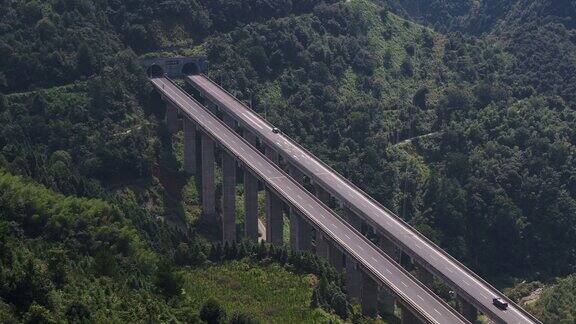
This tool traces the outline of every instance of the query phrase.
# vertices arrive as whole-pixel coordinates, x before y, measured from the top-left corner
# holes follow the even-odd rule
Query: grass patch
[[[199,311],[200,307],[211,297],[221,303],[228,313],[240,312],[247,313],[264,323],[317,323],[340,322],[337,318],[319,309],[310,309],[310,304],[313,288],[316,281],[315,277],[311,275],[298,275],[290,272],[279,265],[275,264],[260,266],[241,261],[234,261],[221,265],[181,271],[185,282],[184,291],[186,303],[194,310]]]

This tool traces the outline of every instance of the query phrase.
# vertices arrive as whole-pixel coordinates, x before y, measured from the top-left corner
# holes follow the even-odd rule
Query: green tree
[[[24,316],[24,323],[31,324],[47,324],[58,323],[58,322],[51,313],[50,311],[43,306],[35,303],[33,303],[28,310]]]
[[[406,58],[401,65],[400,69],[401,69],[402,74],[406,77],[412,77],[414,74],[414,69],[412,61],[408,58]]]
[[[67,307],[65,314],[68,321],[77,323],[80,322],[86,322],[90,320],[91,316],[91,312],[86,305],[78,301],[74,301]]]
[[[170,298],[178,295],[182,292],[183,283],[182,279],[179,273],[173,267],[168,261],[164,261],[158,268],[157,273],[156,284],[161,290],[163,294],[166,298]]]
[[[209,324],[219,324],[223,323],[226,317],[226,313],[224,309],[215,299],[210,299],[205,302],[200,311],[200,318],[204,321]]]
[[[80,76],[84,76],[88,77],[92,75],[96,72],[97,68],[97,64],[95,55],[93,50],[90,46],[84,43],[79,46],[77,57],[77,70]]]

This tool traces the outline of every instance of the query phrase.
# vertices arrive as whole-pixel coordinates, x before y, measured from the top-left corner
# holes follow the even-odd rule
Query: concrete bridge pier
[[[459,312],[469,321],[473,323],[477,320],[478,314],[478,312],[476,308],[464,298],[458,295],[457,297],[459,308]]]
[[[291,247],[293,251],[311,251],[312,249],[311,239],[312,231],[312,227],[295,208],[290,208],[290,241]],[[304,176],[302,172],[295,167],[291,165],[289,169],[289,172],[292,178],[296,180],[301,186],[304,182]]]
[[[330,264],[339,272],[342,272],[345,266],[344,257],[343,253],[333,244],[329,242],[329,250],[328,248],[329,260]]]
[[[253,242],[258,242],[258,179],[248,170],[244,170],[244,196],[245,218],[245,231],[246,239]],[[256,146],[256,136],[246,130],[244,130],[243,136],[251,145]]]
[[[167,104],[166,102],[166,122],[168,130],[171,134],[177,133],[178,129],[178,109],[172,103],[168,102]]]
[[[362,286],[361,303],[363,315],[364,314],[371,317],[375,317],[378,313],[378,285],[369,275],[362,271]]]
[[[316,254],[320,257],[325,259],[328,260],[329,252],[329,243],[327,239],[324,236],[321,230],[320,229],[316,229],[315,233],[316,239],[315,245]]]
[[[318,184],[314,184],[315,193],[318,198],[326,205],[329,206],[330,204],[330,194],[323,188],[319,185]]]
[[[362,273],[356,260],[350,255],[346,255],[346,287],[348,300],[352,302],[360,302],[362,294]]]
[[[267,145],[265,147],[265,156],[271,161],[275,164],[278,165],[279,161],[279,156],[277,152],[271,147]]]
[[[266,187],[266,241],[273,244],[283,245],[283,209],[282,202],[273,191]],[[279,159],[278,153],[272,148],[266,145],[265,152],[266,157],[274,163],[278,165]]]
[[[208,100],[204,106],[213,114],[217,116],[219,111],[219,108],[217,104],[209,100]]]
[[[420,263],[416,263],[417,273],[417,277],[419,281],[429,288],[433,286],[434,280],[434,275],[429,271],[421,264]]]
[[[201,191],[203,210],[204,214],[210,219],[215,218],[216,211],[215,208],[215,192],[214,169],[214,144],[211,138],[204,134],[202,134],[201,142],[202,150],[202,182]]]
[[[312,232],[312,228],[299,212],[292,208],[290,210],[290,241],[291,247],[293,251],[312,251],[312,245],[311,240]]]
[[[402,318],[401,319],[401,323],[404,324],[420,324],[422,323],[420,319],[415,315],[412,312],[408,307],[403,304],[400,304],[401,314]]]
[[[283,209],[282,202],[272,190],[266,187],[266,242],[277,245],[281,245],[284,243],[283,236]]]
[[[400,260],[400,252],[397,246],[383,234],[378,234],[378,244],[380,249],[390,257],[397,262],[401,261]]]
[[[222,220],[223,242],[234,243],[236,240],[236,224],[235,220],[236,212],[236,163],[235,158],[226,152],[222,152],[222,168],[223,172],[222,195]]]
[[[344,215],[347,222],[359,232],[361,232],[362,226],[362,219],[355,214],[352,210],[346,206],[344,206]]]
[[[292,165],[290,165],[289,168],[289,173],[292,178],[301,185],[305,184],[304,183],[304,175],[296,166]]]
[[[394,316],[395,306],[395,297],[392,292],[386,287],[382,285],[379,286],[379,291],[378,296],[380,309],[382,314],[380,315],[385,315],[389,317],[390,317]]]
[[[222,235],[223,242],[233,243],[236,242],[236,224],[235,220],[236,212],[236,158],[223,150],[222,155],[222,170],[223,174],[222,193]],[[224,121],[229,127],[234,128],[235,124],[234,119],[227,115],[224,116]]]
[[[197,158],[196,137],[196,128],[193,121],[184,116],[183,122],[184,136],[184,170],[189,174],[195,175],[197,171]]]

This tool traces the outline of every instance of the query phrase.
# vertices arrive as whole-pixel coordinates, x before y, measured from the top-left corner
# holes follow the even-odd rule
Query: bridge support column
[[[304,176],[302,172],[296,167],[292,165],[290,165],[289,168],[289,173],[292,178],[301,185],[303,185],[304,181]]]
[[[316,235],[315,233],[316,239],[315,245],[316,244],[315,250],[316,248],[316,253],[318,256],[328,260],[329,252],[329,247],[328,245],[329,243],[325,237],[320,229],[316,229]]]
[[[245,231],[246,239],[253,242],[258,242],[258,179],[248,170],[244,170],[244,196],[245,218]],[[244,135],[245,139],[252,145],[255,147],[256,143],[256,136],[245,130]]]
[[[223,242],[235,243],[236,239],[236,225],[235,221],[236,205],[236,162],[233,156],[230,155],[226,152],[222,152],[222,165],[223,173],[222,196],[222,220]]]
[[[279,162],[279,156],[277,152],[272,148],[267,145],[265,147],[265,154],[267,158],[277,165]]]
[[[311,251],[312,247],[311,242],[312,228],[304,218],[295,208],[290,208],[290,241],[291,247],[293,251]],[[290,166],[289,172],[292,178],[302,185],[304,181],[304,177],[301,171],[294,166]]]
[[[312,227],[304,218],[301,214],[292,208],[291,207],[290,214],[290,241],[291,247],[293,251],[312,251],[312,245],[311,241],[312,237]]]
[[[330,204],[330,194],[323,188],[320,185],[316,184],[314,186],[316,195],[325,205],[329,206]]]
[[[357,262],[350,255],[346,255],[346,288],[347,292],[348,300],[352,302],[360,302],[362,293],[362,274]]]
[[[283,245],[283,213],[282,202],[277,196],[277,195],[268,188],[266,190],[266,234],[266,242],[277,245]]]
[[[387,315],[385,316],[390,317],[394,316],[395,306],[395,298],[393,294],[387,287],[383,286],[379,286],[379,297],[378,295],[380,310],[381,308],[382,314],[380,315]]]
[[[378,234],[378,241],[380,249],[389,256],[397,262],[401,261],[400,260],[400,255],[399,250],[395,244],[385,236],[382,234]]]
[[[378,286],[376,282],[366,273],[362,272],[362,297],[361,295],[362,310],[363,314],[371,317],[375,317],[378,313]]]
[[[201,142],[202,150],[202,202],[204,214],[209,217],[215,217],[215,195],[214,172],[214,144],[211,138],[209,138],[206,134],[202,134]]]
[[[404,324],[421,324],[421,322],[417,316],[413,314],[411,310],[407,307],[401,303],[400,307],[402,316],[401,323]]]
[[[423,283],[423,284],[429,288],[433,285],[434,281],[434,277],[432,273],[425,268],[422,264],[417,263],[418,280]]]
[[[341,273],[344,268],[344,256],[342,252],[332,243],[329,243],[329,261],[332,266],[339,272]]]
[[[217,115],[218,115],[219,108],[218,108],[217,104],[209,100],[208,100],[205,105],[205,106],[212,114]]]
[[[168,130],[171,134],[176,133],[178,129],[178,111],[176,107],[171,103],[167,102],[169,103],[166,103],[166,122]]]
[[[267,188],[266,193],[266,241],[273,244],[283,245],[283,210],[281,201],[271,190]],[[271,147],[265,146],[265,156],[277,165],[279,161],[278,155]]]
[[[222,220],[223,242],[227,242],[232,243],[236,242],[236,224],[235,220],[236,212],[236,159],[231,155],[226,152],[222,152],[222,169],[223,173],[222,196]],[[233,129],[235,121],[226,114],[224,117],[224,122]]]
[[[196,150],[196,128],[193,121],[184,116],[183,122],[184,134],[184,170],[189,174],[196,174],[197,165]]]
[[[344,213],[346,221],[359,232],[361,232],[362,224],[362,220],[351,210],[346,206],[344,206]]]
[[[473,323],[477,320],[478,314],[478,312],[476,308],[461,296],[457,296],[458,303],[460,312],[467,320]]]

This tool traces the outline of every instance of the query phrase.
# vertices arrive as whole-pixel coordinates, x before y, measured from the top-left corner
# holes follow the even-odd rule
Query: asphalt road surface
[[[405,252],[415,257],[436,275],[455,288],[458,293],[463,296],[493,320],[508,323],[540,323],[537,319],[515,304],[500,292],[411,227],[397,216],[392,213],[324,163],[287,136],[283,134],[275,134],[271,132],[273,126],[245,105],[202,74],[187,76],[186,81],[223,110],[236,119],[238,123],[252,132],[273,148],[292,164],[298,167],[302,172],[321,184],[323,188],[329,192],[358,214],[369,220],[381,232],[387,233],[387,237],[393,237]],[[503,298],[509,302],[508,310],[501,310],[492,304],[494,297]]]
[[[451,308],[387,256],[380,252],[376,247],[324,205],[313,195],[307,191],[278,167],[222,122],[190,97],[182,90],[167,78],[152,78],[151,82],[162,93],[164,97],[178,107],[206,133],[232,154],[262,180],[268,187],[277,192],[282,199],[297,209],[314,224],[321,229],[346,252],[351,255],[368,271],[382,283],[397,294],[400,298],[425,319],[433,323],[466,323],[465,319]]]

